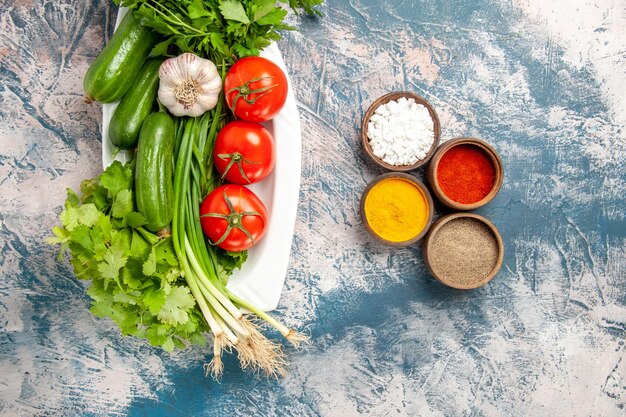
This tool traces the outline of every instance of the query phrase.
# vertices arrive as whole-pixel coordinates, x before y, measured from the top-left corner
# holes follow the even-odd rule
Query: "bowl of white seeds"
[[[420,96],[410,92],[392,92],[381,97],[372,103],[363,119],[361,129],[361,139],[366,153],[379,165],[391,171],[411,171],[425,164],[434,153],[438,145],[440,136],[440,123],[436,112],[430,103]]]

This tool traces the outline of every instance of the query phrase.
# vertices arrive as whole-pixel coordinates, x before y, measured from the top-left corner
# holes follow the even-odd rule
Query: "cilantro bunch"
[[[146,219],[137,211],[133,196],[133,172],[131,164],[122,165],[119,161],[115,161],[97,178],[83,181],[81,185],[81,198],[69,188],[64,208],[60,215],[62,226],[53,228],[54,237],[49,239],[49,243],[61,245],[60,260],[68,251],[76,275],[79,279],[92,281],[87,293],[93,300],[91,310],[97,317],[110,317],[120,328],[123,334],[147,339],[153,346],[160,346],[167,351],[185,347],[188,343],[204,345],[207,326],[183,277],[173,246],[171,237],[161,237],[144,229]]]
[[[165,55],[171,45],[175,45],[181,52],[192,52],[210,60],[217,64],[222,62],[229,65],[241,57],[258,55],[261,50],[280,38],[279,31],[294,29],[283,22],[288,12],[279,3],[287,3],[297,13],[302,10],[309,14],[321,14],[315,7],[324,1],[320,0],[232,0],[114,0],[116,4],[130,8],[141,21],[143,25],[149,27],[164,36],[165,40],[157,45],[152,52],[152,56]]]

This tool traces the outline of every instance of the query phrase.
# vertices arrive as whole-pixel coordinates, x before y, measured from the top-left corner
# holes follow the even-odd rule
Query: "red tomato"
[[[228,106],[237,118],[247,121],[256,122],[263,122],[274,118],[285,104],[288,88],[287,79],[284,73],[278,66],[268,59],[260,57],[245,57],[235,62],[224,79],[224,89]]]
[[[248,249],[257,243],[262,237],[266,231],[268,213],[262,201],[249,189],[240,185],[228,184],[219,187],[212,191],[202,202],[200,208],[200,220],[204,234],[217,246],[228,251],[240,251]]]
[[[232,121],[222,128],[217,136],[213,152],[214,165],[225,180],[238,184],[248,184],[260,181],[269,175],[274,167],[275,159],[275,149],[273,137],[265,127],[257,123],[242,121]]]

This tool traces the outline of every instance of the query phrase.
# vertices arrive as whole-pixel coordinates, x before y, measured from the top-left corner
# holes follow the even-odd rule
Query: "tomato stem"
[[[240,173],[243,178],[250,184],[251,182],[245,173],[243,169],[243,162],[250,164],[262,164],[258,161],[251,161],[245,158],[240,152],[234,152],[229,154],[219,154],[217,155],[220,159],[229,161],[221,177],[221,180],[225,178],[227,174],[234,164],[237,164]]]
[[[200,216],[201,218],[206,217],[220,218],[225,220],[228,222],[228,226],[226,230],[218,240],[211,244],[216,245],[221,244],[229,235],[233,229],[238,229],[242,231],[254,245],[254,239],[250,233],[243,224],[243,218],[246,216],[258,216],[262,217],[257,211],[251,211],[237,212],[224,190],[223,197],[229,209],[229,214],[215,213],[207,213]]]
[[[237,90],[237,95],[233,98],[232,106],[229,106],[232,112],[234,112],[238,101],[241,97],[247,104],[255,104],[258,99],[269,93],[271,89],[278,86],[280,84],[275,84],[257,89],[250,89],[250,83],[257,82],[266,79],[270,79],[275,78],[272,76],[265,76],[267,77],[262,77],[251,79],[244,84],[234,88],[226,92],[227,95]],[[253,94],[258,94],[263,93],[253,98],[248,97]]]

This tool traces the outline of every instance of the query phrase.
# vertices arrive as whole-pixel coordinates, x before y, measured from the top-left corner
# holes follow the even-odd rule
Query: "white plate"
[[[301,139],[300,122],[295,97],[282,56],[276,44],[272,43],[261,55],[273,61],[286,73],[289,84],[289,89],[286,104],[279,114],[272,120],[264,124],[272,134],[276,143],[276,161],[273,173],[266,179],[249,187],[257,194],[266,205],[269,215],[269,223],[265,236],[256,246],[250,249],[248,259],[241,269],[235,272],[229,281],[228,288],[236,294],[259,308],[268,311],[275,309],[278,305],[288,266],[299,196],[301,165]],[[117,103],[103,104],[102,143],[102,156],[104,169],[112,163],[114,148],[108,137],[109,122]],[[119,152],[115,159],[125,162],[130,158],[128,152]],[[118,14],[116,28],[127,10],[122,8]]]

